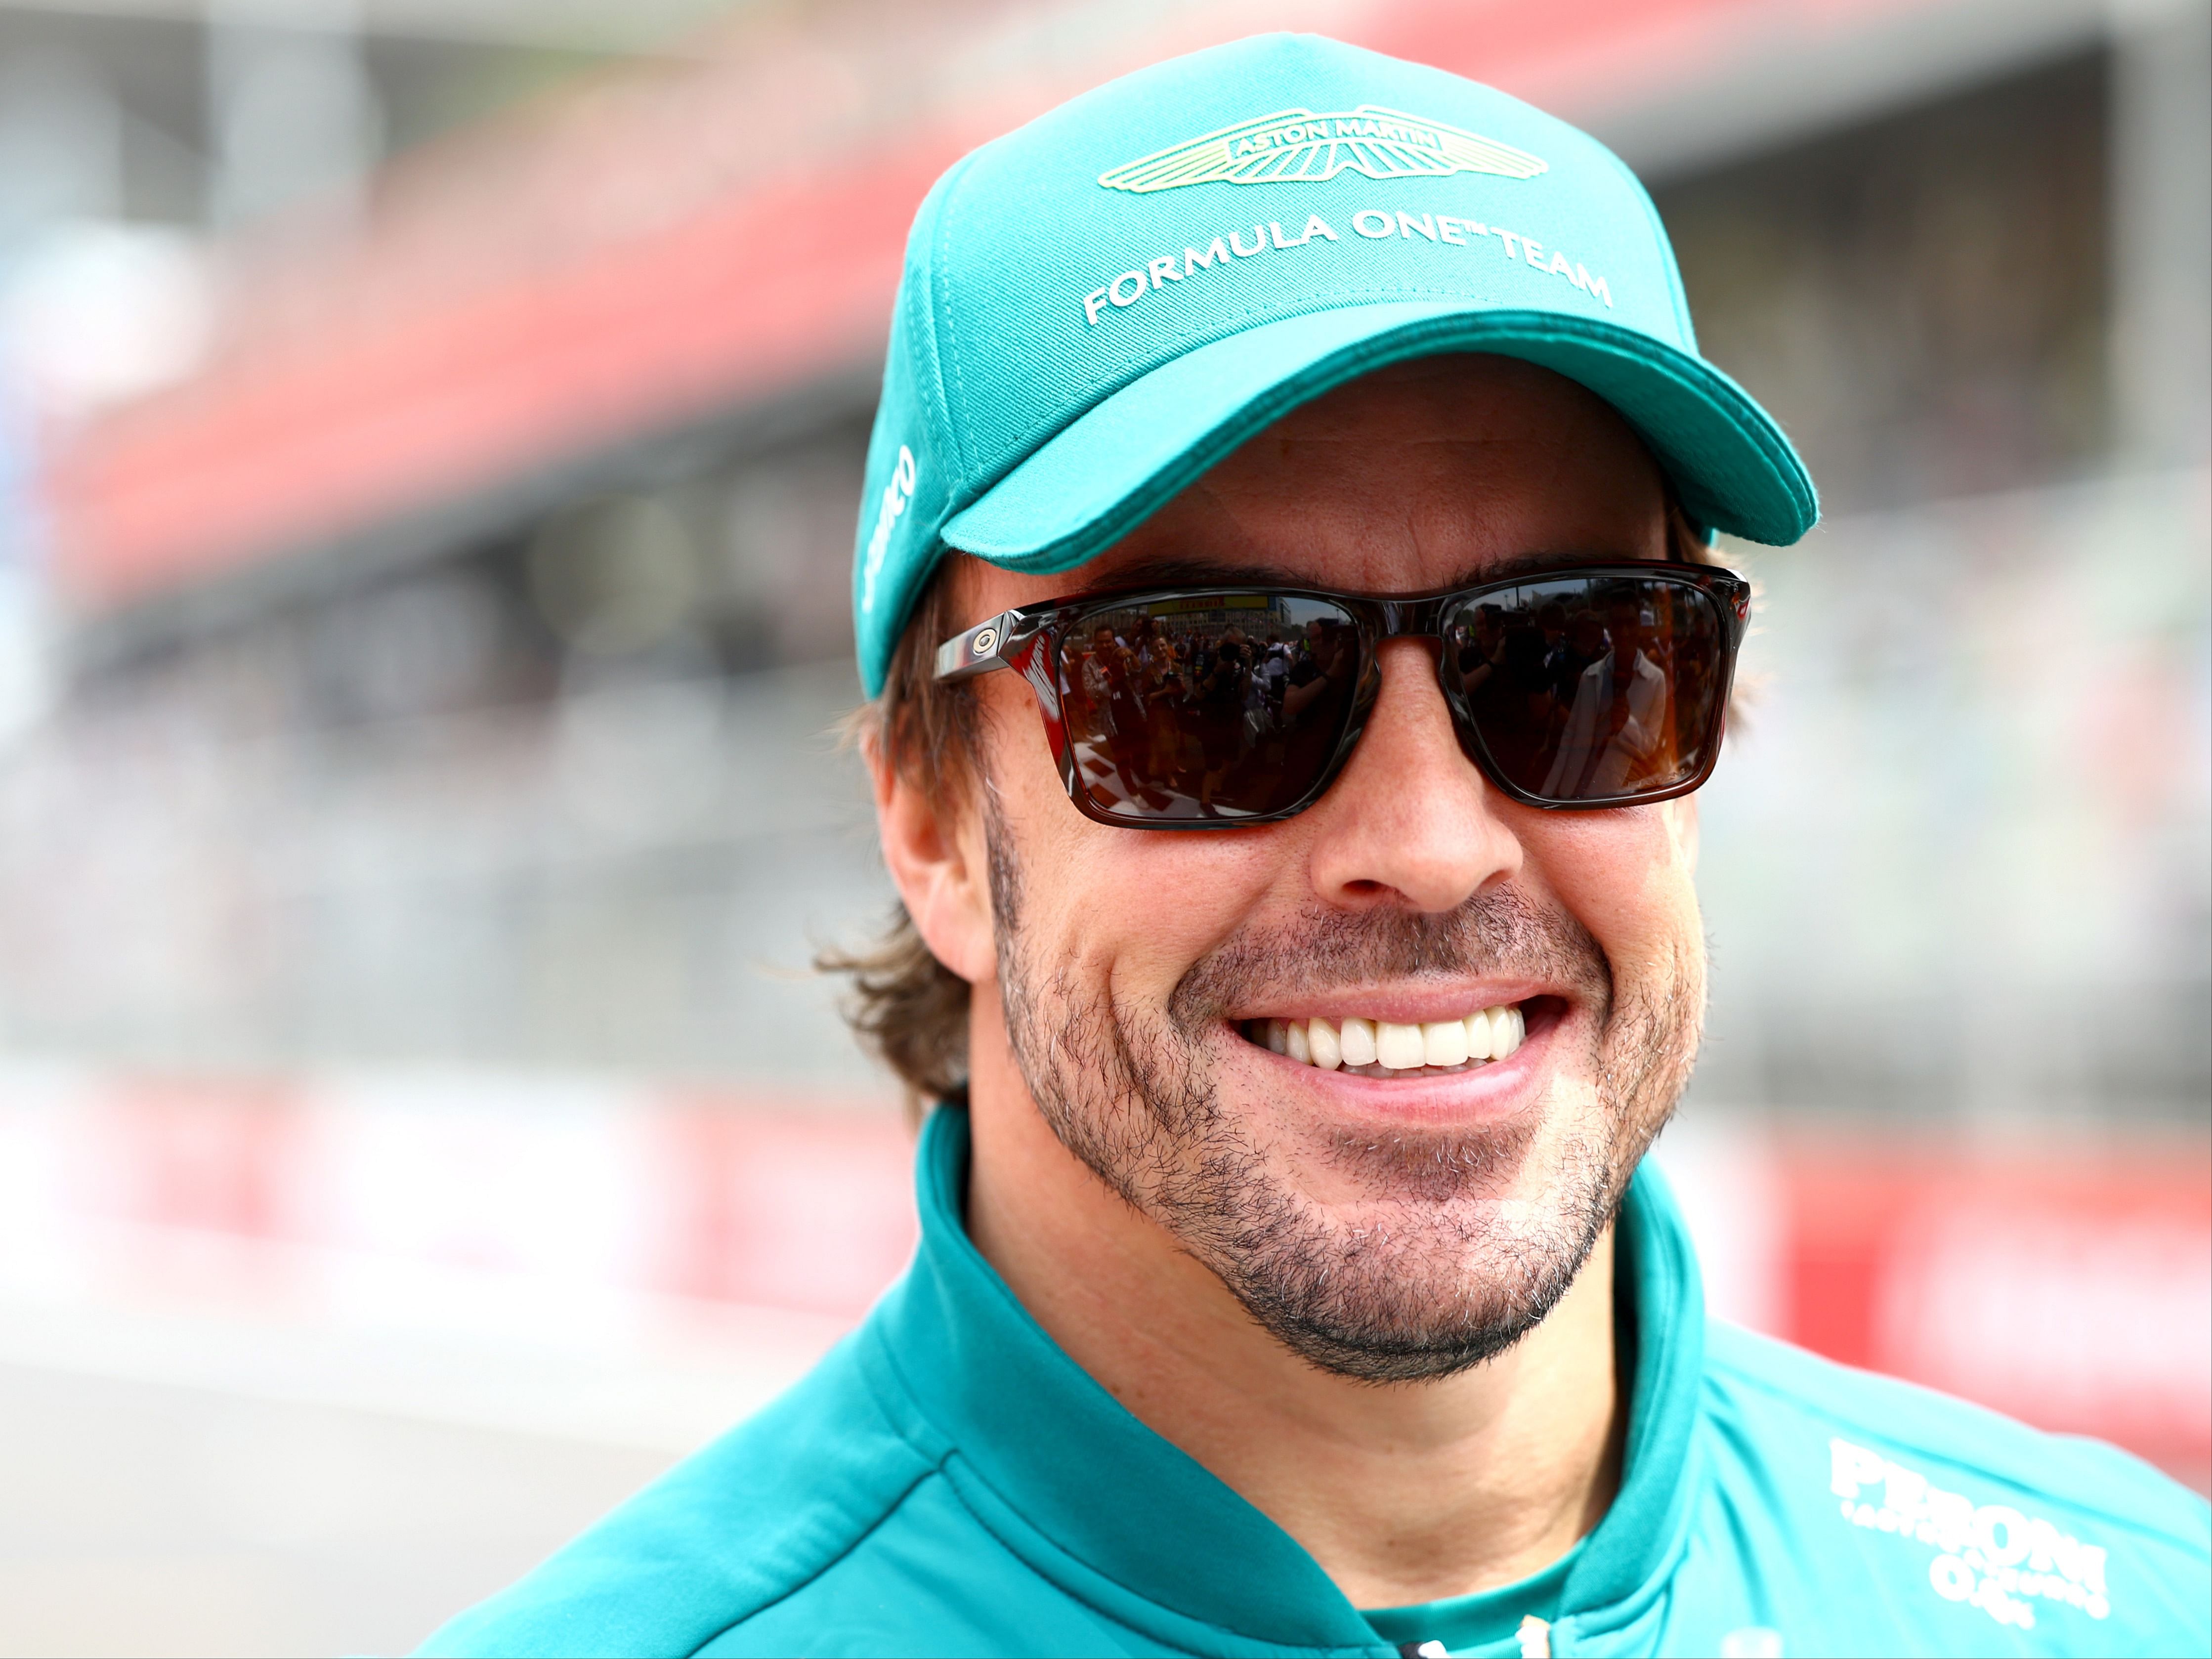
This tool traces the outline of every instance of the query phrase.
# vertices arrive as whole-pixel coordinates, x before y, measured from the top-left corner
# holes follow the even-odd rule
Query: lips
[[[1459,1018],[1412,1024],[1352,1016],[1336,1021],[1322,1018],[1291,1021],[1272,1018],[1245,1023],[1247,1039],[1300,1064],[1372,1077],[1401,1077],[1463,1072],[1507,1058],[1519,1048],[1527,1035],[1527,1019],[1520,1004],[1506,1004],[1479,1009]]]

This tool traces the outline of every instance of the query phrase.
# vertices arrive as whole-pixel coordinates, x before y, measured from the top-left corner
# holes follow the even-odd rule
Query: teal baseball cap
[[[1232,450],[1291,410],[1358,376],[1404,359],[1448,352],[1501,353],[1553,369],[1606,398],[1642,436],[1693,520],[1759,543],[1794,543],[1818,518],[1812,480],[1779,427],[1730,379],[1700,358],[1672,249],[1653,203],[1626,165],[1589,136],[1519,100],[1464,78],[1322,38],[1274,33],[1172,58],[1103,85],[969,154],[925,198],[909,235],[864,486],[854,574],[856,646],[865,690],[878,695],[915,599],[947,548],[1023,572],[1066,571],[1102,553]]]

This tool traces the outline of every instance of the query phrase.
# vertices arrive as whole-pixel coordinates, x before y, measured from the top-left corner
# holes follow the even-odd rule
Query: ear
[[[985,851],[980,826],[973,811],[953,815],[948,804],[933,800],[888,761],[880,732],[868,738],[863,750],[872,780],[881,845],[887,868],[915,927],[933,955],[957,976],[976,986],[995,978],[995,956]]]

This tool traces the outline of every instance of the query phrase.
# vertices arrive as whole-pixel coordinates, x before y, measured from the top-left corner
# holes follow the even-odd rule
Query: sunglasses
[[[1698,789],[1717,762],[1737,649],[1748,624],[1751,587],[1742,577],[1714,567],[1626,562],[1552,569],[1404,599],[1273,586],[1206,586],[1091,595],[1007,611],[940,645],[935,677],[946,682],[1008,667],[1033,689],[1069,799],[1096,822],[1143,830],[1200,830],[1277,822],[1306,810],[1326,792],[1352,754],[1380,689],[1379,646],[1408,637],[1437,643],[1439,679],[1462,752],[1499,791],[1541,809],[1592,809],[1662,801]]]

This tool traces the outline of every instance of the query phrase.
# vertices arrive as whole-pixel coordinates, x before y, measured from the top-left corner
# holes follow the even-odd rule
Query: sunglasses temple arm
[[[1010,665],[1007,652],[1010,634],[1020,629],[1024,638],[1029,630],[1022,629],[1023,619],[1015,612],[1006,612],[993,617],[940,644],[936,653],[934,678],[941,681],[960,680]]]
[[[1732,582],[1722,601],[1733,648],[1740,649],[1749,631],[1753,594],[1751,583],[1729,572]]]

